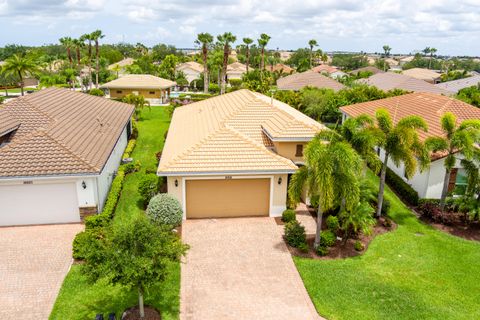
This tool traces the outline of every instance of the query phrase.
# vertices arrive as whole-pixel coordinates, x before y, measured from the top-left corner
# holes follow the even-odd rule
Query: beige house
[[[316,72],[310,71],[305,71],[307,72],[297,73],[284,77],[277,79],[277,86],[279,90],[300,90],[305,87],[309,86],[319,88],[328,88],[333,90],[338,91],[344,88],[343,84],[335,80]]]
[[[178,199],[182,205],[185,219],[251,216],[279,216],[286,208],[288,177],[303,163],[303,149],[316,133],[325,127],[288,105],[261,94],[244,89],[177,108],[174,113],[158,169],[158,175],[167,177],[168,193]]]
[[[204,67],[201,64],[194,61],[191,61],[183,63],[179,64],[176,68],[177,73],[178,72],[180,71],[184,73],[186,78],[189,83],[189,85],[192,81],[200,79],[201,75],[204,71]]]
[[[135,59],[131,58],[126,58],[118,62],[111,64],[107,67],[108,70],[113,72],[114,73],[119,77],[124,76],[126,73],[126,68],[131,65],[135,62]]]
[[[131,75],[127,75],[102,85],[101,88],[109,91],[110,98],[122,98],[129,94],[141,95],[154,104],[158,103],[162,104],[168,102],[171,89],[177,84],[173,81],[146,74],[133,74]]]
[[[294,69],[287,65],[280,63],[278,63],[274,65],[267,65],[265,69],[271,72],[277,72],[281,74],[285,74],[287,75],[291,74],[295,72],[295,69]]]
[[[227,69],[226,74],[227,80],[238,79],[242,79],[243,74],[247,72],[246,65],[243,64],[239,62],[234,62],[234,63],[227,65]]]
[[[413,69],[404,70],[402,73],[405,75],[418,79],[425,81],[429,83],[434,84],[439,83],[441,80],[441,74],[432,70],[421,68],[411,68]]]

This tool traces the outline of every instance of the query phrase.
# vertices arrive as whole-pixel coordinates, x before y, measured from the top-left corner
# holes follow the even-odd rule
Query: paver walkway
[[[77,224],[68,224],[64,225],[33,226],[17,227],[0,227],[0,319],[20,319],[24,320],[31,319],[42,320],[48,318],[64,278],[67,273],[72,261],[71,247],[74,236],[83,229],[83,225]]]
[[[284,319],[294,320],[320,319],[308,295],[291,257],[281,237],[281,233],[273,218],[239,218],[235,219],[199,220],[186,220],[182,227],[182,239],[191,246],[181,272],[181,320],[204,319],[214,320],[245,319],[279,320]]]

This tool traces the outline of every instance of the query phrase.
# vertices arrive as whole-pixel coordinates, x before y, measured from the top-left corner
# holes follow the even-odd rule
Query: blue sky
[[[141,42],[149,46],[159,43],[167,43],[182,47],[193,47],[193,42],[198,32],[209,32],[215,35],[227,31],[233,32],[239,40],[245,36],[256,38],[262,31],[272,36],[269,48],[292,49],[305,46],[309,39],[316,39],[323,50],[366,51],[370,52],[381,51],[384,44],[391,45],[393,53],[411,53],[429,46],[437,48],[439,54],[480,56],[480,0],[460,0],[456,1],[438,0],[308,0],[304,1],[266,0],[239,0],[235,1],[209,0],[69,0],[65,1],[43,0],[0,0],[0,45],[11,43],[34,45],[57,42],[62,35],[75,37],[99,28],[107,35],[103,42],[115,43],[123,40],[132,43]]]

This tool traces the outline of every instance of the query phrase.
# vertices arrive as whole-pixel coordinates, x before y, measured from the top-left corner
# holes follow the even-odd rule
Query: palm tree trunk
[[[224,53],[222,69],[221,82],[220,94],[224,94],[226,90],[226,73],[228,61],[229,51],[228,43],[224,47]]]
[[[386,151],[384,161],[382,165],[380,179],[379,191],[378,195],[377,208],[377,213],[376,211],[377,218],[380,218],[382,209],[384,195],[385,183],[388,159],[388,154]]]
[[[139,305],[139,309],[140,317],[143,319],[145,317],[144,306],[143,295],[143,291],[141,287],[139,285],[138,291]]]
[[[99,47],[98,40],[95,41],[96,51],[96,87],[98,90],[99,86]]]
[[[246,50],[246,71],[248,74],[249,70],[249,55],[250,55],[249,51],[249,47],[247,45]]]
[[[310,50],[310,70],[312,67],[313,53],[313,47],[311,47]]]
[[[208,57],[208,52],[205,47],[203,51],[204,69],[204,93],[208,93],[209,89],[208,69],[207,59]]]
[[[448,188],[450,181],[450,179],[451,169],[446,169],[444,179],[444,185],[443,185],[441,197],[440,202],[440,208],[443,213],[445,206],[445,202],[448,192]]]
[[[320,199],[319,202],[317,214],[317,222],[315,239],[314,244],[314,248],[317,249],[320,245],[321,228],[322,224],[323,216],[323,210],[321,206]]]
[[[339,212],[341,212],[345,210],[346,204],[346,199],[344,196],[341,201],[340,208]]]
[[[71,55],[71,51],[69,47],[67,47],[67,54],[71,68],[73,63]]]
[[[260,67],[263,72],[264,68],[264,48],[262,45],[261,54],[261,65]]]
[[[18,72],[18,74],[20,81],[21,92],[21,96],[24,96],[24,84],[23,77],[21,73],[22,72]]]

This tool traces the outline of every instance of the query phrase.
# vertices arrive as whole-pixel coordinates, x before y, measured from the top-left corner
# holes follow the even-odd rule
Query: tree
[[[8,73],[4,71],[4,70],[0,65],[0,86],[1,88],[2,86],[5,91],[5,97],[8,97],[8,87],[15,85],[18,81],[17,77],[16,75],[8,74]]]
[[[316,249],[320,244],[320,240],[323,212],[333,208],[338,202],[338,198],[342,201],[346,210],[351,210],[358,204],[360,192],[358,177],[361,167],[361,159],[355,151],[348,143],[336,139],[326,143],[335,132],[328,130],[323,130],[306,146],[304,154],[305,166],[301,167],[292,177],[288,190],[289,198],[292,204],[300,202],[303,190],[306,188],[310,198],[318,197],[317,224],[314,246]]]
[[[92,35],[93,34],[85,34],[80,37],[81,42],[82,41],[87,41],[88,45],[88,61],[89,79],[88,88],[91,89],[92,85],[92,70],[91,66],[92,58],[92,42],[94,39]],[[117,72],[117,76],[118,78],[118,74]]]
[[[220,90],[220,94],[224,94],[226,90],[226,74],[228,62],[228,58],[230,54],[231,48],[231,44],[235,42],[236,40],[236,36],[234,36],[231,32],[227,32],[223,34],[218,36],[217,37],[217,38],[219,42],[223,47],[223,59],[221,77]]]
[[[80,50],[84,47],[84,43],[81,39],[72,39],[72,45],[76,52],[77,64],[79,67],[81,63],[81,52]]]
[[[425,57],[426,57],[427,54],[429,54],[431,50],[430,47],[427,47],[421,51],[423,52]]]
[[[444,133],[443,137],[428,137],[425,143],[428,149],[434,152],[440,152],[446,154],[444,162],[445,171],[444,182],[440,203],[440,207],[443,212],[445,205],[445,200],[447,196],[451,172],[456,163],[456,159],[455,154],[458,153],[462,154],[466,160],[471,160],[476,150],[475,143],[479,141],[480,137],[480,120],[465,120],[457,126],[457,119],[455,115],[447,111],[441,118],[441,127]]]
[[[387,45],[384,45],[383,48],[384,52],[384,56],[387,57],[391,56],[390,55],[391,47]]]
[[[82,270],[92,282],[104,279],[111,284],[124,286],[131,290],[135,288],[138,292],[138,297],[140,318],[144,318],[144,295],[146,288],[164,281],[169,272],[170,264],[180,262],[181,257],[185,255],[188,248],[172,230],[170,226],[156,226],[141,214],[130,223],[116,225],[110,229],[101,237],[88,239],[91,243],[90,247],[96,248],[87,252]]]
[[[261,49],[261,58],[260,69],[263,70],[265,69],[265,48],[271,38],[270,36],[264,33],[262,33],[257,41],[259,46]]]
[[[143,97],[145,96],[139,95],[129,94],[122,99],[122,101],[129,104],[134,105],[135,109],[135,117],[138,122],[138,120],[140,115],[144,108],[146,108],[146,107],[150,109],[150,103]]]
[[[172,55],[167,55],[160,65],[158,69],[160,77],[168,79],[175,81],[176,73],[176,66],[178,63],[178,58],[174,55],[170,54]],[[139,62],[143,60],[144,59],[139,59]]]
[[[211,34],[207,33],[201,33],[197,35],[197,40],[196,38],[195,43],[202,46],[202,55],[203,63],[204,71],[203,69],[204,81],[204,93],[208,93],[209,82],[208,65],[208,51],[213,41],[213,37]]]
[[[310,68],[312,68],[313,64],[313,48],[317,46],[318,46],[318,44],[316,40],[312,39],[313,40],[309,40],[308,45],[309,43],[310,51]]]
[[[6,76],[18,77],[19,82],[21,90],[21,95],[24,96],[24,77],[29,74],[32,74],[38,71],[38,67],[36,63],[31,59],[25,56],[21,56],[16,54],[11,57],[5,60],[5,63],[2,68],[3,72]]]
[[[73,48],[73,39],[70,37],[63,37],[59,39],[59,41],[61,44],[61,45],[65,47],[67,52],[67,57],[71,66],[73,66],[73,61],[71,51],[72,46]]]
[[[246,52],[245,50],[246,60],[246,70],[247,74],[249,72],[250,56],[250,46],[253,42],[253,39],[249,38],[245,37],[247,38],[243,38],[243,43],[244,41]]]
[[[426,123],[420,116],[408,116],[400,119],[396,125],[393,122],[387,109],[378,109],[375,116],[377,125],[380,130],[381,135],[379,145],[385,152],[380,175],[380,181],[377,205],[377,217],[381,216],[385,184],[386,171],[389,158],[391,158],[394,164],[398,167],[402,161],[405,167],[405,175],[407,179],[413,176],[417,169],[419,163],[421,171],[427,167],[430,159],[426,148],[419,138],[417,130],[419,129],[427,132],[428,128]]]
[[[433,48],[430,48],[429,52],[430,54],[429,69],[431,69],[432,59],[433,61],[433,56],[437,51],[437,49],[432,47]]]
[[[100,63],[100,59],[99,54],[100,56],[99,43],[99,39],[101,39],[105,37],[101,30],[96,30],[91,34],[92,40],[93,41],[95,42],[96,62],[96,87],[98,90],[99,86],[99,81]]]

